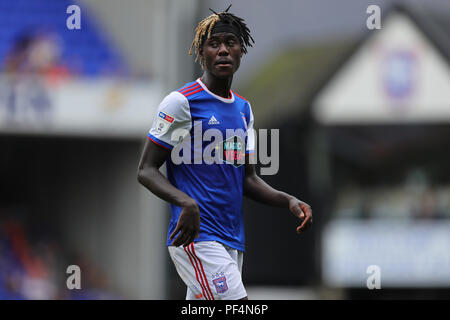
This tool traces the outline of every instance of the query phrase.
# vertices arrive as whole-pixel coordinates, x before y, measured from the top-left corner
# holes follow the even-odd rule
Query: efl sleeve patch
[[[171,116],[161,111],[158,113],[158,117],[157,117],[155,126],[156,130],[159,135],[163,135],[167,132],[174,121],[174,117]]]
[[[150,134],[161,141],[168,144],[173,147],[177,145],[180,141],[180,137],[177,133],[177,139],[172,140],[174,132],[178,129],[184,129],[180,132],[189,132],[192,126],[189,104],[186,98],[181,94],[177,92],[173,92],[165,97],[159,106],[155,119],[149,133]]]

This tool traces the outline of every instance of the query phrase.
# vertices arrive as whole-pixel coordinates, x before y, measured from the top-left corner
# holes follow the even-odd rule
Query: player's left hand
[[[312,210],[310,206],[306,203],[296,198],[294,198],[289,201],[289,208],[292,213],[300,219],[302,220],[302,221],[301,225],[297,227],[296,231],[300,234],[301,232],[305,231],[311,226],[313,221],[312,216]]]

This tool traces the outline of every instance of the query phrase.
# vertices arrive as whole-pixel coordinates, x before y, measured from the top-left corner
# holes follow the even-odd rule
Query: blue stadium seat
[[[75,2],[66,0],[1,0],[0,5],[0,61],[3,68],[5,59],[17,40],[27,32],[32,36],[37,34],[43,30],[56,34],[61,40],[62,49],[61,64],[70,69],[76,67],[75,73],[80,71],[87,76],[100,76],[103,69],[107,69],[112,73],[116,68],[118,72],[129,71],[127,66],[119,51],[109,41],[110,37],[101,28],[95,19],[86,8],[82,8],[82,30],[68,30],[66,26],[66,8]],[[76,58],[75,62],[70,60]]]

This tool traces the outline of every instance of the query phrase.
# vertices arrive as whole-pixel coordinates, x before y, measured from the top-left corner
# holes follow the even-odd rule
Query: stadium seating
[[[3,69],[5,59],[17,41],[25,36],[34,37],[46,33],[56,36],[60,44],[61,52],[59,64],[67,68],[72,73],[84,76],[121,75],[126,75],[128,71],[124,60],[117,48],[113,45],[111,40],[91,13],[85,7],[81,7],[81,30],[69,30],[66,25],[66,20],[71,15],[66,13],[67,6],[74,4],[74,1],[62,0],[1,0],[0,5],[0,64]]]

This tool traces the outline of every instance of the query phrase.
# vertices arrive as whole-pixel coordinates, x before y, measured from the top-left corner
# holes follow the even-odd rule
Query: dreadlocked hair
[[[200,63],[203,69],[204,67],[204,60],[199,54],[200,49],[206,40],[210,38],[211,32],[218,21],[223,21],[235,25],[239,30],[239,40],[241,44],[243,53],[246,54],[247,52],[247,46],[252,46],[251,42],[255,42],[253,38],[251,37],[249,29],[242,18],[238,17],[233,14],[228,12],[231,6],[231,4],[225,11],[218,13],[211,9],[208,9],[214,13],[212,14],[201,21],[199,23],[195,30],[195,35],[191,46],[189,52],[190,55],[192,55],[194,50],[196,54],[195,63],[200,59]]]

